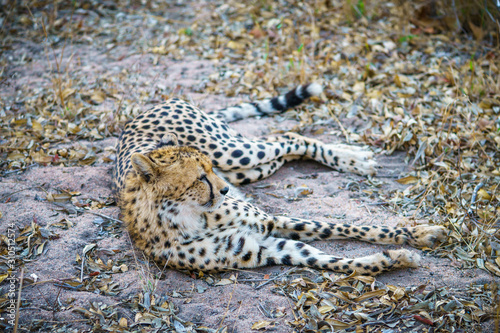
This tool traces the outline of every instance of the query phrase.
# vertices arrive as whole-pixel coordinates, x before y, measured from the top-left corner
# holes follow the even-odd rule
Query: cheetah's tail
[[[269,99],[248,103],[243,103],[239,105],[230,107],[210,113],[214,116],[225,121],[227,123],[251,117],[279,113],[299,105],[306,99],[312,96],[318,96],[323,90],[322,86],[316,83],[311,83],[304,85],[300,85],[283,95]]]

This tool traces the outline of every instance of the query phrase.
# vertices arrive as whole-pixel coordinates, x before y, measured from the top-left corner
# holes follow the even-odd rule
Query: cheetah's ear
[[[133,167],[138,174],[147,182],[151,181],[156,174],[156,164],[150,159],[144,155],[139,153],[134,153],[131,157],[131,162]]]
[[[157,148],[159,148],[165,146],[178,146],[178,141],[177,136],[173,133],[167,133],[159,140],[161,141],[157,144]]]

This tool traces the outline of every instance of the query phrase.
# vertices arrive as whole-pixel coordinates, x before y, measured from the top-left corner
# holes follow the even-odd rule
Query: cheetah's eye
[[[208,181],[207,177],[205,176],[207,175],[203,175],[199,177],[199,180],[202,181]]]

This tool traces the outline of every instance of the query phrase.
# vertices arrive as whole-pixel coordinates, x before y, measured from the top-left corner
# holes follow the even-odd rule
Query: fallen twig
[[[289,270],[278,275],[272,278],[271,278],[267,281],[255,287],[256,290],[259,289],[264,286],[272,282],[281,277],[289,274],[295,271],[296,269],[295,267],[290,269]]]
[[[76,208],[77,211],[80,212],[89,213],[103,218],[106,219],[116,222],[124,224],[122,223],[125,223],[121,220],[113,218],[104,214],[99,213],[92,211],[80,208]]]
[[[471,203],[468,210],[467,209],[467,213],[470,217],[472,215],[474,208],[475,210],[475,205],[478,192],[484,185],[484,183],[483,182],[479,182],[481,183],[477,184],[473,191],[473,193],[471,199]]]
[[[31,186],[33,187],[29,187],[19,190],[3,195],[0,199],[0,202],[2,202],[9,197],[15,194],[28,190],[38,188],[42,188],[40,189],[45,190],[40,186]]]

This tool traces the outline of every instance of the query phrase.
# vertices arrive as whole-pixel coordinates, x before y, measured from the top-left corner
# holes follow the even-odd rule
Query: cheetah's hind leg
[[[327,144],[321,141],[300,135],[292,132],[288,132],[283,136],[273,140],[276,141],[286,142],[285,144],[293,146],[295,144],[305,147],[304,156],[337,170],[344,172],[352,172],[361,175],[375,175],[377,163],[373,158],[374,154],[370,151],[361,147],[342,144]],[[291,154],[296,154],[293,150]]]

